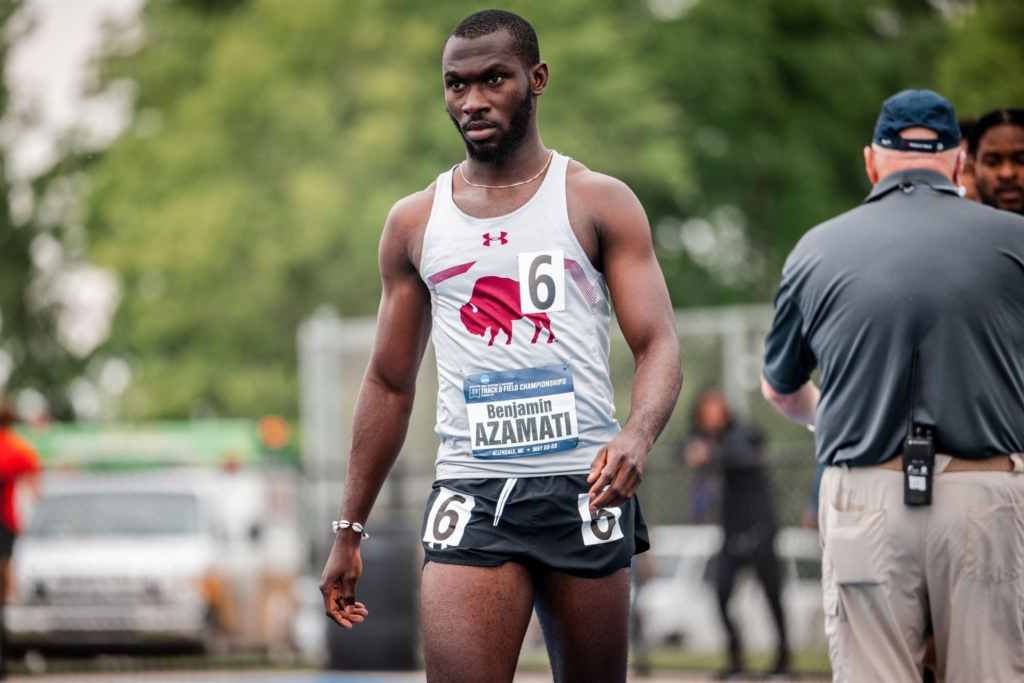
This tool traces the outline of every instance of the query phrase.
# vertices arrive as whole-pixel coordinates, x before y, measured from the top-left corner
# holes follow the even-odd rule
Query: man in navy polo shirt
[[[1024,681],[1024,262],[1024,218],[961,199],[958,187],[964,159],[953,106],[933,91],[900,92],[885,102],[864,161],[874,189],[860,206],[807,232],[787,259],[776,301],[776,317],[767,339],[762,387],[765,397],[790,419],[816,427],[817,459],[827,465],[819,492],[826,630],[835,681],[920,682],[928,631],[934,631],[940,679],[950,683]],[[810,378],[815,367],[821,370],[820,392]],[[915,441],[906,441],[910,421]]]

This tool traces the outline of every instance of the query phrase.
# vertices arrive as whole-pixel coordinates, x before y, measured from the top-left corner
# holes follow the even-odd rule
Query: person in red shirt
[[[30,444],[19,436],[12,428],[17,421],[17,415],[12,405],[5,401],[0,401],[0,559],[6,561],[10,557],[14,539],[20,532],[20,523],[15,502],[15,489],[17,481],[22,476],[35,474],[43,468],[38,456]]]
[[[15,539],[20,531],[20,521],[17,514],[15,495],[16,484],[20,477],[34,475],[42,469],[40,460],[33,448],[12,429],[18,418],[13,406],[9,402],[0,400],[0,624],[2,624],[2,610],[7,594],[10,580],[9,571],[10,560]],[[6,642],[0,642],[0,678],[4,677],[6,666]]]

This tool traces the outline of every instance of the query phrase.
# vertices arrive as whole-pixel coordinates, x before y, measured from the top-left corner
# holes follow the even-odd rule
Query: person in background
[[[690,477],[689,494],[687,498],[687,522],[691,524],[712,524],[718,505],[718,492],[717,472],[708,459],[704,458],[700,448],[690,448],[694,443],[696,428],[691,426],[692,431],[683,439],[678,452],[690,469]],[[691,417],[691,425],[698,425],[701,421],[700,414],[702,403],[699,399],[695,402]]]
[[[747,565],[753,568],[765,591],[778,634],[777,653],[771,676],[788,676],[790,658],[784,613],[781,602],[781,567],[773,546],[777,529],[763,455],[762,436],[737,422],[722,390],[710,387],[697,398],[691,435],[684,451],[684,459],[689,467],[714,467],[720,471],[722,484],[722,522],[724,542],[717,560],[716,588],[721,619],[728,637],[729,665],[719,676],[724,679],[742,677],[744,669],[740,636],[726,609],[738,571]]]
[[[823,604],[834,682],[918,683],[922,680],[929,633],[934,633],[939,673],[945,683],[1024,681],[1020,634],[1021,557],[1024,546],[1024,424],[1020,420],[1024,379],[1024,269],[1024,218],[962,200],[959,187],[964,158],[955,111],[946,99],[929,90],[906,90],[886,100],[864,155],[866,172],[874,188],[862,205],[805,233],[786,261],[775,303],[776,317],[767,338],[761,390],[774,407],[796,423],[815,426],[818,462],[827,464],[821,483],[819,524],[823,555]],[[975,182],[984,200],[982,161],[979,155]],[[983,118],[971,136],[985,137]],[[820,391],[810,376],[820,367]]]
[[[960,184],[964,189],[964,197],[972,201],[980,201],[977,191],[974,176],[974,163],[972,158],[968,156],[965,162]],[[977,122],[974,118],[960,118],[958,122],[961,134],[961,148],[965,153],[969,153],[969,143],[971,132]]]
[[[2,624],[4,602],[8,593],[10,581],[9,570],[14,541],[20,530],[15,497],[16,486],[19,478],[34,475],[41,470],[41,463],[33,448],[13,431],[13,426],[17,421],[17,415],[11,403],[5,400],[0,400],[0,624]],[[6,636],[0,628],[0,679],[6,676]]]
[[[972,167],[978,198],[984,204],[1002,210],[1024,215],[1024,109],[1006,109],[993,110],[982,117],[972,128],[968,141],[968,164]]]

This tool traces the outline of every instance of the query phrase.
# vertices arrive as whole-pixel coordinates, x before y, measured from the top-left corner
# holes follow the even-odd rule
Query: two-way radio
[[[930,505],[932,501],[932,485],[935,460],[935,446],[933,429],[914,424],[914,412],[916,393],[916,374],[918,359],[918,349],[914,348],[910,381],[910,404],[906,437],[903,448],[902,461],[904,477],[904,503],[908,506],[921,506]]]

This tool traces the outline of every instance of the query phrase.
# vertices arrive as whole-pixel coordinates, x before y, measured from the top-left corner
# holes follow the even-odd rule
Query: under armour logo
[[[483,235],[483,246],[491,246],[492,241],[499,241],[500,245],[505,245],[508,243],[507,236],[507,232],[501,231],[498,236],[492,236],[488,233]]]

